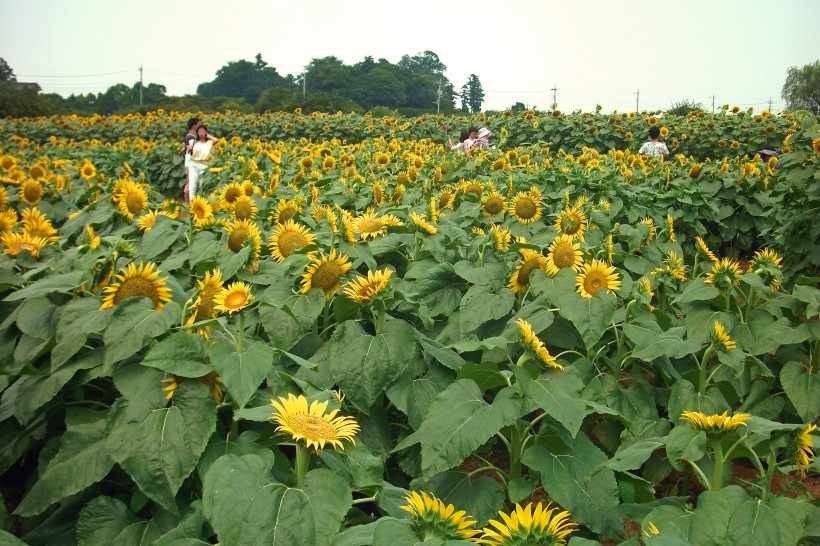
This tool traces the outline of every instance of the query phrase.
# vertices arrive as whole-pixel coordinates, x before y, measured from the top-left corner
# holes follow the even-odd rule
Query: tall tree
[[[787,77],[780,96],[785,100],[787,109],[792,110],[804,109],[816,114],[820,114],[820,60],[802,67],[790,67],[787,72]]]
[[[11,68],[3,58],[0,58],[0,81],[6,81],[15,82],[16,78]]]
[[[292,82],[280,75],[275,68],[271,67],[262,59],[261,54],[257,54],[254,62],[243,60],[229,62],[218,70],[214,80],[200,84],[197,89],[197,93],[201,94],[208,98],[220,96],[243,98],[250,103],[255,104],[262,92],[270,87],[280,87],[293,88]]]
[[[473,113],[477,113],[481,111],[481,106],[484,100],[484,93],[479,78],[475,74],[471,74],[466,83],[462,86],[460,96],[462,110]]]
[[[436,74],[441,74],[446,71],[447,67],[441,61],[439,57],[435,52],[427,50],[414,56],[404,55],[397,65],[415,72],[432,72]]]

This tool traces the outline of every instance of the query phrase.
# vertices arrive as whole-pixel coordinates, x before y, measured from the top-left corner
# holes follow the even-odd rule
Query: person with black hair
[[[188,195],[189,199],[193,199],[201,188],[201,179],[207,168],[213,152],[213,145],[219,140],[208,133],[207,126],[200,124],[197,128],[196,140],[189,145],[186,153],[190,154],[191,158],[188,177]]]
[[[193,117],[187,121],[188,131],[183,140],[184,170],[186,181],[183,193],[183,200],[186,204],[190,201],[189,190],[189,172],[191,164],[191,153],[193,142],[197,141],[197,130],[199,126],[199,118]]]
[[[651,140],[643,144],[639,150],[639,154],[645,155],[651,158],[666,158],[669,154],[669,150],[664,142],[659,142],[660,130],[656,125],[649,128],[649,136]]]

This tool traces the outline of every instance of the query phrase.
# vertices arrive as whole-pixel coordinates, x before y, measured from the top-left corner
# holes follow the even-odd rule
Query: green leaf
[[[191,503],[188,511],[174,528],[167,532],[157,539],[152,546],[192,546],[202,544],[211,544],[208,540],[211,532],[207,527],[207,523],[203,511],[201,501],[198,500]]]
[[[515,295],[509,288],[505,287],[497,291],[489,286],[475,285],[470,287],[460,301],[460,326],[463,333],[471,332],[486,322],[502,318],[508,314],[512,308],[515,301]]]
[[[808,320],[818,315],[820,311],[820,289],[811,286],[795,285],[792,293],[793,297],[802,302],[807,304],[805,316]]]
[[[0,530],[0,544],[3,544],[5,546],[28,546],[27,544],[10,533],[4,530]]]
[[[421,539],[417,537],[408,520],[401,520],[390,517],[383,517],[378,520],[373,533],[373,537],[372,546],[415,546],[423,543]]]
[[[375,528],[381,520],[381,519],[366,524],[352,526],[336,536],[331,546],[369,546],[373,544],[373,540]]]
[[[693,384],[686,380],[680,380],[675,382],[669,397],[668,415],[671,421],[677,421],[681,416],[684,411],[695,411],[710,415],[719,414],[731,409],[719,390],[715,389],[708,389],[707,393],[703,395],[697,392]]]
[[[122,501],[107,496],[99,496],[90,502],[80,513],[77,523],[77,546],[90,546],[149,545],[160,536],[159,531],[151,521],[139,519],[130,512]]]
[[[96,421],[70,426],[60,439],[60,451],[53,457],[18,507],[14,513],[24,517],[28,517],[42,513],[52,504],[64,498],[79,492],[104,478],[115,464],[104,447],[105,420],[102,414]]]
[[[716,492],[706,490],[697,497],[697,508],[694,512],[689,527],[689,540],[695,544],[724,544],[726,533],[732,513],[749,497],[743,490],[736,486],[730,486]]]
[[[433,367],[424,377],[411,380],[405,380],[395,384],[387,391],[387,395],[391,402],[403,413],[407,415],[409,424],[415,429],[419,428],[431,404],[437,395],[444,390],[453,382],[452,373],[445,373],[439,368]]]
[[[661,438],[653,438],[641,440],[623,449],[619,449],[609,461],[604,465],[616,471],[624,471],[637,469],[659,448],[666,445],[668,436]]]
[[[598,291],[591,299],[587,299],[574,292],[562,297],[559,306],[559,313],[573,324],[583,339],[587,349],[591,349],[601,338],[606,330],[610,325],[617,306],[617,298],[612,294],[606,294],[602,291]]]
[[[486,254],[483,263],[477,263],[467,260],[458,261],[454,266],[454,271],[458,276],[467,281],[472,285],[479,285],[486,286],[497,285],[505,276],[505,268],[502,262],[490,259],[491,254]]]
[[[175,496],[183,482],[194,469],[216,426],[216,409],[212,394],[207,386],[196,381],[187,381],[180,384],[174,392],[174,404],[169,407],[159,407],[142,399],[120,398],[113,406],[108,420],[106,444],[109,454],[131,477],[143,493],[172,513],[177,513]]]
[[[430,491],[446,504],[452,504],[456,510],[465,510],[471,517],[476,519],[478,526],[486,525],[489,519],[497,518],[497,512],[503,508],[506,493],[496,480],[488,476],[483,476],[472,479],[464,471],[452,470],[437,475],[426,481],[413,482],[413,489]]]
[[[160,215],[151,229],[143,235],[140,244],[140,256],[146,260],[152,260],[166,250],[179,238],[180,234],[184,233],[188,230],[178,222]]]
[[[440,263],[430,267],[419,267],[420,274],[416,277],[410,276],[410,270],[404,280],[412,280],[411,289],[407,296],[409,301],[425,304],[430,310],[431,317],[440,314],[449,314],[458,308],[461,298],[461,288],[465,283],[455,272],[454,267],[448,263]]]
[[[780,374],[780,380],[786,394],[802,419],[806,422],[814,421],[820,414],[820,371],[810,372],[802,363],[791,361],[784,366]]]
[[[798,541],[803,535],[804,517],[798,502],[793,499],[785,497],[773,497],[765,504],[758,500],[750,498],[733,509],[724,544],[742,544],[750,546],[770,546],[776,544],[780,546],[789,546],[796,545]]]
[[[234,346],[225,340],[219,341],[211,348],[211,359],[222,380],[224,385],[236,402],[239,408],[243,408],[251,398],[272,369],[275,352],[273,348],[263,342],[250,339],[245,339],[241,353]]]
[[[436,397],[418,431],[395,448],[395,452],[414,443],[421,443],[422,477],[428,478],[439,472],[454,468],[502,428],[515,422],[519,417],[522,410],[520,400],[515,398],[514,389],[506,388],[499,392],[491,405],[484,400],[481,392],[473,380],[457,380]]]
[[[416,330],[416,338],[424,353],[428,354],[442,364],[454,370],[459,370],[465,361],[459,354],[452,350],[447,348],[439,342],[429,338]]]
[[[218,535],[219,542],[225,546],[281,546],[317,544],[315,540],[314,518],[310,500],[304,492],[270,480],[271,464],[255,454],[241,456],[227,455],[220,458],[213,464],[203,480],[203,503],[204,513]]]
[[[54,317],[57,307],[51,303],[46,297],[38,297],[25,300],[18,308],[17,313],[16,323],[19,330],[27,335],[41,339],[49,339],[54,333]]]
[[[633,358],[650,362],[656,358],[663,356],[671,358],[681,358],[689,354],[697,352],[701,347],[701,343],[695,340],[684,339],[685,330],[683,326],[671,328],[666,331],[653,331],[643,326],[628,324],[624,326],[624,335],[637,344],[632,352]]]
[[[706,284],[704,278],[694,278],[684,284],[682,292],[672,300],[673,304],[687,303],[695,301],[707,301],[720,296],[720,291],[710,284]]]
[[[607,462],[607,456],[590,441],[584,434],[580,433],[568,450],[562,453],[554,453],[542,446],[533,446],[524,452],[522,462],[531,468],[540,472],[542,482],[548,495],[573,515],[573,519],[596,532],[611,537],[620,537],[623,532],[623,525],[621,520],[616,514],[618,503],[618,489],[614,473],[611,469],[605,468],[599,471],[596,470]]]
[[[333,377],[350,402],[361,411],[367,412],[379,395],[385,392],[418,358],[418,351],[415,341],[415,329],[408,323],[399,319],[386,321],[382,334],[373,336],[367,333],[357,321],[347,321],[338,327],[329,341],[324,344],[311,359],[318,364],[326,363]]]
[[[283,303],[275,305],[263,305],[258,309],[262,326],[276,348],[288,350],[313,329],[313,324],[324,308],[325,302],[324,292],[320,289],[312,289],[307,294],[291,295]]]
[[[345,516],[352,505],[352,490],[346,481],[330,470],[320,468],[309,471],[306,475],[301,488],[307,496],[313,513],[315,534],[313,544],[329,544],[342,527]]]
[[[581,427],[586,414],[586,402],[579,397],[579,393],[584,384],[574,372],[557,370],[544,373],[540,378],[526,382],[524,386],[527,396],[565,428],[569,431],[573,439]]]
[[[687,332],[687,339],[696,340],[700,343],[705,344],[710,340],[713,322],[719,322],[725,327],[731,330],[732,326],[736,322],[736,318],[731,314],[721,311],[714,310],[709,304],[700,303],[687,310],[685,318],[685,324]]]
[[[185,332],[178,332],[157,343],[150,349],[141,364],[181,377],[194,378],[202,377],[214,370],[207,362],[207,342],[203,336],[190,334]]]
[[[108,366],[135,354],[155,338],[162,334],[179,318],[181,311],[180,307],[174,302],[167,303],[161,311],[156,311],[150,299],[141,297],[127,299],[116,306],[103,338],[105,346],[104,364]]]
[[[84,271],[73,271],[73,272],[48,276],[42,279],[33,282],[27,286],[12,293],[3,300],[5,301],[16,301],[33,298],[58,292],[68,292],[77,288],[82,284],[85,273]]]
[[[355,487],[360,488],[378,485],[384,481],[384,462],[380,458],[373,454],[363,442],[359,442],[355,445],[346,445],[344,452],[326,449],[321,451],[319,455],[328,468],[340,475],[348,477]]]
[[[59,309],[56,331],[56,344],[51,353],[51,366],[53,371],[77,353],[85,343],[90,333],[102,331],[108,323],[109,313],[99,310],[101,303],[97,298],[78,298],[68,302]]]
[[[698,461],[705,455],[706,441],[706,433],[695,429],[687,425],[678,425],[671,430],[667,440],[666,454],[670,463],[677,469],[681,469],[680,460],[694,461]]]

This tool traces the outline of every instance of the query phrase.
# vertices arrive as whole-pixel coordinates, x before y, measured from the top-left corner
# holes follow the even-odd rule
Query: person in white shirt
[[[665,158],[669,156],[669,151],[665,143],[657,141],[660,135],[660,129],[656,126],[652,126],[649,130],[650,141],[643,144],[639,150],[639,154],[645,155],[651,158]]]
[[[186,153],[190,154],[188,184],[188,196],[191,201],[196,194],[200,187],[200,181],[204,172],[207,168],[213,149],[213,144],[219,140],[215,136],[209,135],[206,126],[200,125],[197,130],[197,140],[189,145]]]

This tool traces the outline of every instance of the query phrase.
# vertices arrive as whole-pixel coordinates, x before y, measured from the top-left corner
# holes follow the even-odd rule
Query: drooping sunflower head
[[[24,202],[32,206],[36,206],[40,201],[44,193],[44,189],[41,183],[37,179],[28,178],[21,182],[19,193],[20,199]]]
[[[334,410],[326,412],[329,401],[320,402],[315,400],[308,406],[307,398],[303,395],[296,396],[289,392],[287,398],[281,397],[270,402],[276,411],[269,417],[278,425],[275,432],[282,432],[290,435],[294,441],[303,443],[309,448],[313,447],[317,451],[328,445],[344,451],[344,441],[355,445],[355,436],[360,429],[354,418],[349,416],[336,416],[339,410]]]
[[[158,217],[163,214],[160,211],[154,210],[153,211],[149,211],[138,218],[136,222],[141,231],[146,232],[150,231],[154,226]]]
[[[654,220],[650,217],[646,217],[638,222],[638,227],[646,226],[647,230],[647,234],[645,238],[641,243],[640,247],[646,246],[649,242],[655,238],[656,234],[656,228],[654,224]]]
[[[762,276],[767,281],[780,275],[782,259],[773,249],[765,248],[756,252],[748,270]]]
[[[258,228],[256,224],[249,220],[235,220],[227,225],[226,228],[228,235],[228,243],[226,247],[235,253],[239,253],[246,244],[250,244],[251,248],[251,252],[248,262],[250,269],[254,269],[260,254],[261,248],[261,236]]]
[[[215,296],[213,302],[215,310],[231,314],[240,311],[248,306],[253,298],[250,289],[249,285],[241,281],[237,281],[221,289]]]
[[[727,290],[739,284],[741,275],[738,262],[729,258],[724,258],[714,263],[711,271],[707,276],[705,282],[714,286],[722,290]]]
[[[508,250],[511,240],[511,232],[508,227],[497,224],[492,224],[490,228],[490,234],[495,241],[495,248],[498,250]]]
[[[696,245],[697,249],[702,253],[708,257],[711,261],[715,262],[719,262],[719,258],[711,251],[705,242],[700,236],[695,236]]]
[[[3,253],[12,256],[16,256],[24,252],[28,253],[32,258],[39,258],[40,252],[49,242],[44,238],[25,233],[17,233],[9,231],[5,231],[0,236],[0,245],[5,247]]]
[[[724,326],[719,321],[715,321],[711,332],[714,343],[723,348],[723,350],[728,351],[736,348],[736,344],[727,333]]]
[[[556,220],[555,226],[559,233],[572,236],[575,239],[583,239],[585,233],[587,228],[587,216],[580,208],[564,208]]]
[[[254,202],[250,197],[243,193],[234,202],[232,206],[232,210],[235,220],[251,220],[256,218],[257,208]]]
[[[576,241],[571,235],[563,234],[554,239],[548,248],[547,261],[547,271],[550,276],[556,275],[561,268],[570,268],[577,272],[583,264],[583,255],[580,249],[580,243]]]
[[[324,292],[327,299],[330,299],[338,290],[340,286],[342,276],[349,270],[352,265],[346,256],[340,253],[337,255],[335,249],[332,249],[329,256],[319,255],[313,258],[309,264],[301,282],[302,286],[301,293],[307,293],[313,288],[321,288]]]
[[[739,426],[747,426],[745,422],[750,418],[749,414],[739,413],[731,417],[728,416],[728,410],[722,414],[706,415],[700,412],[684,411],[680,417],[685,420],[695,429],[702,430],[708,433],[718,433],[736,430]]]
[[[539,269],[547,272],[547,258],[540,253],[529,249],[521,249],[522,258],[519,263],[510,279],[508,286],[516,293],[527,290],[530,286],[529,282],[532,272]]]
[[[468,197],[472,196],[480,198],[485,190],[485,185],[475,180],[469,181],[464,181],[459,185],[459,189],[462,191],[464,196],[470,198]]]
[[[535,334],[530,323],[522,318],[518,318],[515,323],[519,326],[521,337],[525,350],[546,366],[563,371],[563,366],[558,363],[555,357],[551,355],[543,343]]]
[[[503,214],[507,208],[507,203],[504,197],[499,193],[497,191],[493,190],[482,198],[481,205],[482,215],[486,217],[496,217]]]
[[[105,296],[100,309],[112,308],[126,299],[133,297],[146,297],[152,300],[155,310],[161,310],[166,302],[171,301],[171,293],[165,282],[165,278],[158,279],[160,272],[155,263],[149,262],[144,265],[141,261],[138,267],[132,263],[128,264],[127,268],[121,268],[116,277],[118,281],[104,289]]]
[[[514,510],[508,514],[504,512],[499,512],[500,520],[489,520],[490,527],[484,527],[480,542],[484,544],[495,546],[540,544],[549,545],[560,545],[565,543],[567,536],[577,529],[577,524],[572,521],[570,513],[566,511],[560,511],[548,504],[544,507],[540,501],[534,508],[531,502],[523,508],[518,503]]]
[[[302,212],[302,207],[296,200],[290,199],[280,199],[277,204],[274,214],[274,223],[282,224],[295,217],[295,215]]]
[[[372,185],[372,197],[374,205],[378,206],[382,206],[384,202],[385,196],[384,188],[377,179]]]
[[[604,261],[592,260],[592,262],[587,262],[581,266],[579,275],[576,277],[577,291],[584,298],[591,299],[595,293],[602,289],[609,293],[620,288],[621,284],[615,267],[606,265]]]
[[[811,433],[817,429],[817,425],[812,424],[798,433],[797,444],[797,450],[795,454],[795,462],[798,471],[802,477],[805,477],[808,469],[814,456],[813,443]]]
[[[456,511],[452,504],[446,505],[434,495],[421,492],[414,491],[404,497],[408,504],[398,507],[410,513],[413,527],[418,534],[426,538],[437,538],[443,540],[469,540],[481,531],[472,528],[477,522],[469,518],[465,511]]]
[[[387,269],[374,272],[369,270],[366,277],[357,274],[356,278],[346,283],[343,289],[343,294],[350,299],[359,303],[367,303],[379,298],[386,290],[389,284],[392,274],[392,270]]]
[[[0,169],[5,171],[9,171],[13,169],[16,165],[16,161],[15,157],[8,155],[0,156]]]
[[[509,206],[509,212],[515,216],[523,225],[540,219],[542,212],[542,199],[539,191],[534,187],[528,192],[520,192],[516,194]]]
[[[675,251],[671,251],[664,260],[665,267],[663,271],[667,273],[679,282],[684,282],[687,280],[686,271],[686,267],[683,263],[683,258],[678,256]]]
[[[448,189],[443,189],[438,196],[437,210],[442,210],[447,209],[454,210],[455,206],[455,195],[452,190]]]
[[[669,238],[669,242],[675,242],[676,240],[674,229],[674,224],[673,219],[671,213],[667,213],[666,222],[667,231]]]
[[[268,246],[272,256],[279,262],[292,255],[298,250],[306,246],[313,245],[316,243],[315,236],[305,227],[291,220],[289,220],[283,224],[277,224],[269,242]]]
[[[216,317],[216,296],[220,293],[223,288],[222,274],[220,270],[217,269],[206,272],[204,280],[197,280],[199,291],[198,297],[190,308],[191,315],[185,325],[191,325],[197,322],[211,319]],[[207,335],[208,329],[198,329],[196,331]]]
[[[429,222],[421,216],[415,212],[411,212],[409,215],[414,225],[415,225],[421,230],[425,232],[430,235],[434,235],[438,232],[438,228],[434,225]]]
[[[138,183],[129,180],[119,186],[120,192],[114,195],[115,203],[117,207],[129,220],[133,220],[135,215],[145,210],[148,204],[148,197],[144,188]]]

